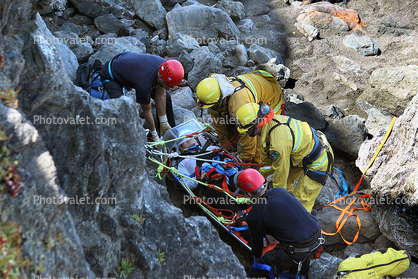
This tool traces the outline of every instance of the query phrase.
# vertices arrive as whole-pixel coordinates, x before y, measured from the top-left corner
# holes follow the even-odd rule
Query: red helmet
[[[179,86],[184,76],[184,70],[182,65],[179,61],[175,60],[168,60],[166,61],[160,65],[160,67],[159,71],[163,79],[168,85],[173,86]]]
[[[235,182],[238,186],[241,189],[245,192],[254,194],[255,196],[260,190],[264,187],[262,187],[265,181],[264,177],[256,170],[251,168],[248,168],[238,173],[235,177]]]

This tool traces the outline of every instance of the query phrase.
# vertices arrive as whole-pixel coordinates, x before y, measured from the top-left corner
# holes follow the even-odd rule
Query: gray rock
[[[258,64],[262,64],[267,62],[271,59],[273,58],[277,58],[278,60],[276,61],[282,61],[282,59],[279,53],[273,50],[262,47],[256,44],[251,44],[250,48],[248,49],[249,57],[253,61]]]
[[[350,158],[357,158],[360,148],[361,144],[366,140],[368,136],[368,132],[362,120],[358,119],[358,117],[354,115],[350,115],[340,119],[333,119],[329,121],[329,125],[324,132],[327,138],[334,149],[340,151],[345,155]]]
[[[201,5],[188,5],[190,6],[177,7],[167,13],[167,24],[170,37],[177,33],[182,33],[191,36],[196,39],[200,45],[209,43],[218,40],[218,38],[226,38],[227,40],[239,37],[240,32],[232,20],[227,13],[219,9]]]
[[[106,33],[114,33],[118,35],[116,36],[128,36],[129,32],[126,26],[118,19],[113,15],[111,14],[107,14],[105,15],[99,16],[94,19],[94,23],[95,25],[101,32]]]
[[[240,44],[235,47],[235,54],[239,61],[239,65],[241,66],[245,66],[247,64],[248,60],[248,56],[247,51],[244,45]]]
[[[332,119],[340,119],[344,117],[344,115],[342,111],[335,105],[333,104],[328,107],[326,111],[326,116]],[[366,127],[367,129],[367,124]]]
[[[135,17],[135,13],[132,11],[130,10],[133,10],[131,3],[133,1],[127,0],[119,0],[120,5],[112,5],[110,12],[112,14],[117,18],[122,20],[123,19],[133,20]]]
[[[117,38],[115,43],[104,44],[97,52],[90,56],[89,60],[99,59],[103,63],[108,61],[117,54],[126,51],[128,52],[145,53],[146,49],[145,45],[135,37],[121,37]]]
[[[377,55],[379,50],[378,46],[376,45],[370,37],[366,36],[364,36],[360,37],[354,34],[353,34],[346,36],[343,41],[343,44],[347,47],[352,49],[358,53],[367,56]]]
[[[72,32],[76,34],[76,35],[80,35],[81,34],[81,30],[79,26],[75,24],[70,22],[66,22],[61,26],[60,31],[65,32]]]
[[[254,5],[247,7],[246,12],[247,16],[250,17],[259,15],[263,15],[269,13],[270,11],[269,7],[268,7],[266,2],[262,1],[264,2],[260,2],[256,4],[258,5]]]
[[[208,47],[210,51],[214,54],[219,54],[221,51],[217,45],[215,45],[217,44],[213,42],[209,44],[208,43]]]
[[[88,16],[80,14],[76,14],[69,19],[70,21],[71,22],[77,25],[81,25],[84,24],[89,25],[93,25],[94,23],[94,19]]]
[[[251,72],[252,70],[251,68],[242,66],[238,66],[238,67],[234,69],[231,73],[231,76],[236,76],[244,74],[247,74]]]
[[[217,6],[220,6],[223,10],[227,12],[227,13],[231,18],[235,20],[239,20],[245,17],[245,10],[244,6],[241,2],[237,1],[226,0],[222,0],[217,3]]]
[[[392,116],[388,114],[381,111],[381,110],[374,108],[372,108],[366,112],[368,112],[368,117],[366,122],[365,125],[368,131],[371,135],[376,135],[380,129],[385,128],[383,129],[387,129],[392,120]]]
[[[67,4],[67,0],[55,0],[53,4],[53,5],[54,10],[60,11],[64,11],[66,8]]]
[[[200,81],[207,77],[212,73],[221,73],[222,65],[221,61],[213,54],[209,51],[208,47],[201,47],[201,48],[194,50],[191,54],[194,60],[194,64],[193,69],[189,72],[189,76],[188,83],[194,92]]]
[[[238,29],[242,32],[245,33],[250,33],[254,26],[254,21],[253,23],[252,19],[246,18],[248,19],[243,19],[238,22],[237,25]]]
[[[338,258],[327,253],[322,253],[320,258],[312,261],[310,267],[308,276],[311,278],[332,279],[336,278],[336,276],[338,269],[339,264],[343,261],[342,259]]]
[[[359,74],[363,72],[363,71],[359,64],[352,60],[346,57],[342,56],[333,56],[332,59],[334,62],[338,70],[342,72],[343,73],[350,73]]]
[[[167,12],[162,5],[160,0],[144,0],[142,1],[134,1],[132,2],[135,13],[140,18],[154,28],[159,29],[163,28],[166,24],[166,16]]]
[[[298,103],[288,102],[285,107],[286,115],[294,118],[308,123],[312,128],[321,130],[325,129],[328,125],[322,114],[313,104],[308,102],[304,102]]]
[[[400,115],[409,104],[412,99],[416,94],[418,90],[418,66],[414,65],[389,68],[383,68],[377,69],[371,74],[369,82],[370,85],[357,100],[359,104],[368,104],[383,111],[396,116]]]
[[[319,29],[311,25],[297,22],[297,23],[294,24],[301,33],[308,38],[309,41],[311,41],[319,37]]]
[[[336,195],[340,190],[338,186],[335,181],[328,177],[325,184],[322,188],[320,192],[315,201],[315,203],[313,209],[318,210],[316,211],[322,210],[322,208],[330,203],[335,200],[336,200]],[[337,174],[334,173],[334,178],[335,176],[339,183],[341,183]]]
[[[174,104],[173,103],[173,108],[175,112],[175,121],[176,125],[186,122],[192,119],[197,119],[194,113],[188,109],[183,108]]]
[[[344,250],[344,254],[346,258],[353,257],[355,257],[359,255],[362,255],[371,253],[373,250],[370,246],[369,244],[365,243],[364,244],[358,243],[353,243],[352,245],[348,245],[346,249]]]
[[[109,44],[113,45],[117,43],[117,35],[113,33],[108,33],[110,34],[106,34],[100,35],[94,39],[94,45],[93,45],[95,49],[96,50],[100,49],[103,46],[107,44]]]
[[[183,50],[190,52],[200,47],[196,40],[192,37],[188,35],[186,35],[179,33],[175,33],[167,42],[167,54],[171,57],[179,57]]]
[[[95,18],[98,16],[109,13],[111,9],[112,5],[110,1],[104,0],[70,0],[70,1],[79,12],[85,15],[90,17]]]
[[[172,101],[175,105],[188,110],[192,110],[193,108],[197,106],[196,102],[193,98],[193,93],[190,87],[179,87],[177,90],[172,93]]]
[[[79,63],[81,64],[87,61],[89,56],[94,52],[93,47],[87,42],[86,38],[81,38],[74,33],[70,32],[55,32],[54,34],[57,38],[61,38],[63,41],[71,50],[76,56],[78,60]]]
[[[372,215],[371,211],[358,210],[354,212],[359,216],[362,225],[360,231],[357,243],[366,243],[374,241],[380,234],[379,227]],[[329,206],[322,209],[316,216],[322,230],[329,233],[332,233],[336,231],[336,222],[342,212]],[[350,216],[341,231],[342,236],[348,241],[352,241],[358,230],[358,226],[356,216]],[[343,240],[339,234],[330,236],[325,234],[325,245],[344,244]],[[353,199],[353,197],[357,197],[359,195],[355,194],[335,205],[341,208],[345,208]],[[361,207],[361,203],[357,200],[352,207]]]
[[[148,34],[144,31],[141,29],[135,29],[134,31],[130,33],[130,36],[135,37],[141,41],[145,46],[149,46],[150,44],[150,38]]]
[[[79,65],[77,61],[77,58],[74,53],[70,50],[68,46],[62,43],[55,37],[52,34],[47,28],[44,22],[39,14],[37,14],[36,19],[36,24],[38,27],[38,29],[33,35],[34,42],[37,43],[38,47],[42,49],[42,52],[47,53],[58,51],[55,53],[56,57],[54,58],[59,60],[61,58],[64,63],[63,64],[68,75],[72,80],[75,80],[76,74],[77,69]]]
[[[178,59],[178,61],[182,64],[184,69],[185,75],[187,74],[193,69],[194,63],[193,59],[189,53],[184,50],[183,50]]]
[[[68,20],[70,18],[74,16],[76,12],[76,9],[74,7],[70,7],[66,9],[65,10],[62,16],[63,18]]]
[[[396,277],[394,278],[397,279],[403,279],[408,278],[415,279],[417,278],[418,270],[418,264],[411,262],[409,268],[403,273]]]
[[[376,238],[374,245],[374,249],[377,250],[392,248],[397,249],[393,242],[392,242],[386,237],[383,234]]]
[[[418,257],[418,245],[415,239],[417,239],[418,235],[416,220],[416,209],[408,209],[405,207],[406,201],[403,205],[400,201],[398,205],[387,202],[386,204],[382,203],[372,207],[372,213],[383,235],[387,237],[392,242],[400,249],[405,250],[410,255],[414,257]]]

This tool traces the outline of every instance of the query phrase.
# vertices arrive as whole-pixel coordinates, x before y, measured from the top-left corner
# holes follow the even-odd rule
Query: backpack
[[[392,248],[390,248],[385,251],[380,251],[355,257],[356,258],[349,258],[340,263],[337,274],[338,278],[351,279],[369,278],[378,279],[388,276],[396,277],[404,272],[409,268],[410,262],[410,257],[406,254],[405,250],[398,251]]]
[[[101,83],[99,72],[102,66],[100,59],[96,59],[85,63],[79,66],[77,70],[76,75],[75,85],[76,85],[84,89],[85,91],[89,92],[92,97],[98,98],[104,100],[109,99],[109,96],[105,90],[104,90],[102,82]]]

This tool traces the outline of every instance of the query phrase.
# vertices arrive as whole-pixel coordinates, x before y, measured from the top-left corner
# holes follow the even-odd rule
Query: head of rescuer
[[[255,278],[263,277],[272,278],[267,275],[269,269],[276,277],[286,269],[291,273],[307,276],[309,269],[309,258],[311,254],[319,254],[320,249],[324,242],[317,219],[308,212],[299,201],[288,190],[281,188],[277,188],[266,190],[264,177],[256,170],[252,169],[246,169],[237,175],[234,179],[239,188],[246,193],[249,197],[253,199],[253,206],[248,215],[247,221],[251,234],[251,239],[250,243],[255,261],[249,272],[248,277]],[[265,253],[262,252],[268,244],[276,244],[275,248]]]

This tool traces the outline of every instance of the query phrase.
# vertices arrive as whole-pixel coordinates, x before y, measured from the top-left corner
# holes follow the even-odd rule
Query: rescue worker
[[[211,74],[209,78],[202,80],[196,88],[197,100],[198,105],[202,108],[208,108],[213,121],[214,128],[220,140],[222,146],[240,134],[238,134],[233,116],[242,105],[249,103],[255,103],[262,101],[272,107],[275,113],[279,115],[282,111],[283,99],[283,94],[280,86],[272,75],[267,72],[258,70],[251,73],[229,78],[223,75],[215,74]],[[258,163],[260,154],[260,147],[258,143],[258,138],[252,138],[245,134],[242,134],[239,141],[241,148],[241,159],[245,162]]]
[[[164,134],[171,126],[175,126],[173,110],[169,90],[176,86],[180,85],[184,75],[183,67],[180,62],[173,60],[167,60],[161,57],[154,55],[128,52],[124,52],[115,56],[109,61],[105,63],[99,73],[104,87],[110,98],[118,98],[124,94],[124,87],[134,88],[136,92],[136,101],[141,104],[144,115],[145,121],[150,131],[152,141],[159,141],[159,138],[154,121],[151,108],[151,98],[155,100],[157,113],[158,117],[157,122],[161,134]]]
[[[272,165],[260,170],[265,178],[273,172],[273,187],[279,187],[284,188],[295,195],[296,198],[301,202],[308,212],[311,212],[316,198],[320,192],[322,187],[325,183],[333,163],[333,152],[324,134],[310,127],[308,123],[297,120],[286,116],[278,115],[274,115],[274,111],[268,106],[261,102],[259,104],[251,103],[243,105],[237,112],[238,129],[240,133],[246,133],[252,137],[260,135],[261,154],[260,163]],[[292,183],[299,179],[295,189]]]
[[[290,274],[298,274],[300,278],[304,278],[300,275],[307,276],[309,269],[309,256],[313,253],[319,254],[321,246],[326,242],[322,236],[319,224],[316,218],[309,213],[303,206],[298,199],[285,189],[281,188],[276,188],[268,190],[263,186],[265,179],[258,171],[251,169],[246,169],[239,175],[237,184],[240,189],[247,193],[248,197],[253,200],[253,206],[247,217],[247,222],[251,235],[251,239],[250,243],[255,261],[248,274],[248,278],[274,278],[279,275],[285,270],[288,270]],[[279,242],[273,249],[263,254],[263,248],[270,244],[275,244]]]

